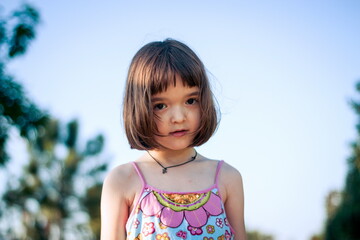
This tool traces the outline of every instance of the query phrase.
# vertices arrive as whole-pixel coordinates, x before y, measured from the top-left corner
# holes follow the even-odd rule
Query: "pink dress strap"
[[[224,162],[224,160],[220,160],[222,161],[218,161],[216,172],[215,179],[215,184],[218,186],[219,173],[222,165]]]
[[[138,175],[141,180],[143,186],[147,185],[146,184],[145,178],[144,177],[141,171],[135,162],[131,162],[135,169]]]

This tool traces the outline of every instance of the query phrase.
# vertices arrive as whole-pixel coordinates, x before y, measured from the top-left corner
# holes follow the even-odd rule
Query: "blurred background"
[[[214,93],[220,105],[222,117],[218,132],[206,144],[198,148],[198,152],[211,158],[223,159],[238,169],[243,176],[245,196],[245,219],[249,240],[360,239],[360,233],[356,226],[360,226],[360,161],[358,141],[359,131],[358,118],[359,112],[357,83],[360,79],[360,2],[355,0],[335,1],[242,1],[237,0],[219,1],[162,1],[81,0],[41,1],[1,0],[0,5],[0,187],[0,239],[98,239],[100,226],[99,205],[102,182],[107,172],[117,165],[131,161],[144,153],[130,149],[122,127],[121,106],[127,71],[132,57],[140,47],[151,41],[173,38],[182,41],[195,51],[203,61],[209,73]]]

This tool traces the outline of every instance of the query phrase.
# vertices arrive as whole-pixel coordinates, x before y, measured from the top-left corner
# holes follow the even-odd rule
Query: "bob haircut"
[[[189,146],[199,146],[208,141],[216,130],[218,125],[218,114],[214,102],[213,95],[211,91],[208,78],[203,64],[197,55],[186,45],[178,41],[170,39],[162,41],[151,42],[142,47],[134,56],[129,67],[123,104],[123,115],[125,131],[131,148],[142,150],[158,149],[162,146],[154,140],[154,135],[158,135],[156,124],[154,120],[155,116],[151,100],[152,95],[165,91],[170,84],[176,84],[176,75],[182,79],[184,86],[195,87],[199,87],[200,124],[199,128],[194,134],[193,143]]]

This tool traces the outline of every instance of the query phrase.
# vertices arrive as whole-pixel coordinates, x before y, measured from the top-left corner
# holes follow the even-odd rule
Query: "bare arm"
[[[101,200],[101,240],[126,240],[126,232],[125,225],[128,218],[129,212],[129,194],[126,190],[126,176],[130,174],[126,172],[127,168],[119,167],[110,172],[105,179],[103,186]]]
[[[243,185],[242,178],[239,172],[234,168],[227,164],[226,165],[223,172],[222,170],[222,175],[224,180],[223,182],[225,186],[226,192],[225,194],[226,196],[224,201],[227,218],[235,233],[235,240],[246,240],[246,233],[244,221],[244,200]]]

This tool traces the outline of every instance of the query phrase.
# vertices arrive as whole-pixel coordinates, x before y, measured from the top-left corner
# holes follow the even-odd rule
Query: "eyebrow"
[[[186,95],[185,97],[188,98],[186,97],[198,96],[200,93],[200,91],[195,91],[193,92],[192,92]],[[167,98],[155,97],[153,98],[152,96],[151,101],[153,102],[162,101],[166,99]]]

